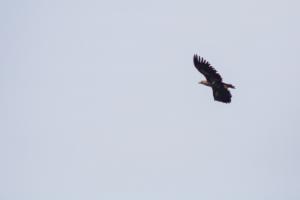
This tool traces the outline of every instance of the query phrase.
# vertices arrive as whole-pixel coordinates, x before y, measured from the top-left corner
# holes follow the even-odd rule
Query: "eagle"
[[[199,82],[199,84],[203,84],[203,85],[211,87],[213,92],[213,96],[215,101],[219,101],[225,103],[229,103],[231,102],[231,98],[232,96],[228,88],[234,88],[236,87],[231,84],[225,83],[222,81],[222,78],[218,72],[212,67],[210,63],[203,58],[195,54],[193,58],[194,65],[198,71],[204,75],[206,79]]]

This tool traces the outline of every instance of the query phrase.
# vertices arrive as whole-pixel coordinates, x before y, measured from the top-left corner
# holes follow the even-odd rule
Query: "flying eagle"
[[[223,83],[222,78],[219,74],[211,65],[209,65],[211,64],[201,57],[197,55],[194,55],[193,60],[195,66],[197,70],[205,76],[206,80],[200,81],[199,84],[202,84],[211,87],[213,91],[214,100],[226,103],[230,103],[231,101],[231,94],[228,88],[236,88],[231,84]]]

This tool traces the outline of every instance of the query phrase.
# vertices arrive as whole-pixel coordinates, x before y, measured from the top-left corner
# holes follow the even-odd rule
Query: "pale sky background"
[[[294,0],[208,1],[187,0],[183,1],[93,0],[78,1],[70,0],[1,0],[0,5],[0,56],[0,160],[0,200],[212,200],[300,200],[300,83],[299,79],[300,67],[299,54],[300,50],[299,1]],[[196,83],[205,78],[193,67],[192,58],[194,53],[203,56],[217,69],[226,81],[236,86],[231,105],[214,102],[211,89]]]

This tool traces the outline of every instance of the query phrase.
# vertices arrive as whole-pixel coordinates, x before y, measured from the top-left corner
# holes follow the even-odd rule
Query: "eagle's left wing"
[[[207,81],[212,82],[210,83],[217,82],[222,82],[222,78],[218,72],[210,65],[210,63],[201,57],[196,55],[194,55],[193,59],[194,65],[198,71],[204,75],[206,77]]]

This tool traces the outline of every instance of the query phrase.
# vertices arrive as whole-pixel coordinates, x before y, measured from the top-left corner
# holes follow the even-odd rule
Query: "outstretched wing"
[[[231,98],[232,96],[229,90],[224,87],[223,85],[218,85],[220,86],[214,86],[212,87],[213,91],[213,95],[215,100],[218,101],[224,102],[225,103],[229,103],[231,102]]]
[[[209,62],[208,62],[200,56],[194,55],[193,61],[194,63],[194,65],[198,71],[204,75],[207,80],[208,81],[212,83],[215,82],[221,82],[222,80],[222,78],[215,69],[211,66]]]

